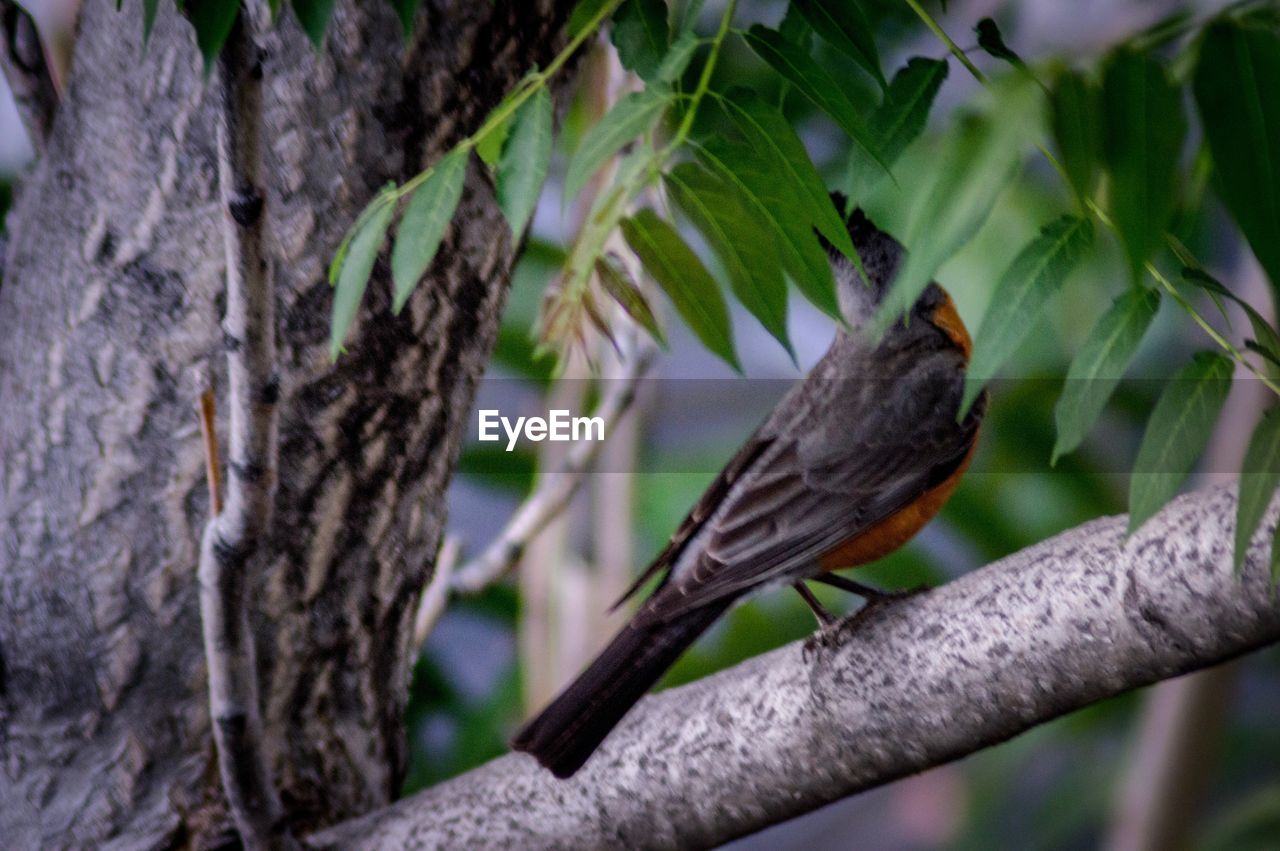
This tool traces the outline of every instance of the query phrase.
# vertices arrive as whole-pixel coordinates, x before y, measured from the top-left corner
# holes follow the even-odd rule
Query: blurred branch
[[[413,641],[419,653],[414,655],[415,660],[433,630],[447,603],[450,585],[461,549],[461,541],[455,535],[446,535],[436,559],[432,578],[422,595],[414,620]]]
[[[0,50],[0,70],[8,81],[21,119],[29,135],[32,146],[38,154],[44,149],[57,107],[59,96],[45,50],[35,23],[29,13],[13,0],[0,0],[0,37],[4,38]]]
[[[557,469],[546,476],[516,511],[498,537],[478,556],[456,570],[450,587],[456,592],[466,594],[477,593],[502,578],[514,567],[530,540],[566,507],[581,486],[585,474],[598,454],[603,441],[584,440],[574,444]],[[609,380],[602,398],[592,415],[603,418],[606,440],[633,402],[638,384],[652,362],[657,350],[640,332],[628,323],[627,330],[619,329],[618,338],[625,355],[624,368],[619,377]]]
[[[542,847],[708,847],[807,812],[841,798],[989,747],[1044,722],[1122,692],[1231,659],[1280,639],[1280,602],[1269,578],[1269,542],[1277,520],[1274,506],[1256,537],[1241,575],[1231,569],[1236,493],[1220,487],[1180,497],[1126,541],[1126,517],[1110,517],[1088,523],[923,594],[874,608],[851,622],[806,663],[798,642],[692,684],[644,699],[582,771],[569,781],[558,781],[525,755],[509,755],[370,815],[335,826],[311,838],[315,848]]]

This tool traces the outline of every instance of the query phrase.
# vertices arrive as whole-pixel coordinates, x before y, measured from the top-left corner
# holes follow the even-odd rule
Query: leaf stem
[[[941,26],[928,11],[923,8],[917,0],[905,0],[906,4],[912,9],[921,20],[948,49],[979,83],[986,84],[988,80],[985,76],[949,36]]]
[[[717,31],[710,43],[711,48],[702,68],[698,83],[690,98],[689,106],[676,132],[669,143],[659,154],[659,161],[665,160],[667,156],[686,140],[694,122],[702,99],[707,93],[720,50],[727,34],[737,5],[737,0],[728,0]]]

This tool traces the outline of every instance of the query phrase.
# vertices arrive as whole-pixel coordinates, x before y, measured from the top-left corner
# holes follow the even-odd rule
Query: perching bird
[[[864,330],[895,276],[905,250],[856,210],[847,225],[870,282],[866,282],[847,258],[830,250],[842,313],[851,328],[838,330],[830,348],[804,380],[792,388],[712,483],[665,548],[622,599],[630,598],[652,575],[666,571],[660,585],[591,665],[516,736],[512,747],[531,754],[560,778],[575,773],[628,711],[694,641],[735,602],[762,588],[793,584],[824,625],[831,620],[803,583],[811,578],[871,597],[876,592],[829,572],[873,562],[903,545],[936,514],[955,488],[972,455],[986,401],[984,393],[961,422],[958,415],[971,340],[946,291],[931,282],[903,321],[893,323],[876,341]]]

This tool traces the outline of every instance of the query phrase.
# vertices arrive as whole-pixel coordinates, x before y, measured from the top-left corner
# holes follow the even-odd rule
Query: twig
[[[224,509],[209,520],[203,536],[199,569],[200,600],[212,722],[224,792],[244,846],[252,851],[297,847],[286,822],[283,807],[271,780],[263,739],[252,632],[249,625],[255,558],[267,534],[276,484],[278,380],[275,375],[274,293],[263,245],[264,220],[260,181],[262,95],[260,58],[254,34],[255,16],[261,21],[261,4],[249,4],[234,26],[219,64],[225,104],[217,126],[218,179],[225,212],[227,302],[223,327],[229,377],[229,472]]]
[[[451,586],[453,591],[464,594],[477,593],[502,578],[515,564],[531,539],[568,505],[582,484],[583,477],[598,453],[603,441],[587,441],[575,443],[559,467],[544,479],[515,512],[501,533],[479,556],[463,565],[455,572]],[[655,348],[640,342],[631,356],[621,377],[611,380],[594,414],[603,420],[606,440],[619,419],[626,413],[634,399],[638,383],[654,359]]]
[[[422,595],[414,620],[413,641],[419,652],[414,658],[418,655],[446,607],[451,580],[461,552],[461,540],[453,535],[446,535],[439,551],[436,561],[432,578]]]
[[[29,135],[32,146],[38,153],[44,149],[57,107],[59,95],[46,53],[34,20],[15,0],[0,0],[0,37],[4,38],[0,50],[0,68],[9,83],[21,119]]]

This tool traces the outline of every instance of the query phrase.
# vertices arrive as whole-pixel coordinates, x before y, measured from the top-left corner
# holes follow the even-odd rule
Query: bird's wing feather
[[[962,360],[956,352],[917,352],[902,360],[907,370],[890,379],[832,379],[822,419],[775,438],[774,452],[739,479],[723,509],[710,517],[701,550],[694,564],[678,572],[639,614],[645,618],[666,619],[754,587],[808,575],[819,557],[889,516],[943,480],[963,462],[973,442],[980,413],[955,422],[963,383]],[[889,391],[886,381],[907,383]]]

